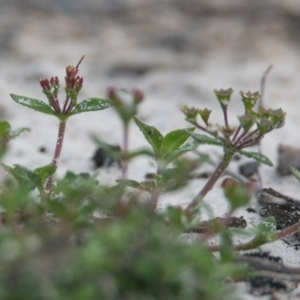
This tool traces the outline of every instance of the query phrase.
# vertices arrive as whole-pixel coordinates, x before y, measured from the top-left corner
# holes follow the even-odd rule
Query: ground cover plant
[[[192,127],[175,129],[164,136],[158,129],[143,122],[138,116],[138,107],[145,97],[141,91],[135,90],[128,94],[132,102],[123,99],[122,94],[117,88],[108,88],[107,99],[93,97],[80,101],[78,97],[83,85],[83,78],[79,76],[79,67],[83,57],[77,65],[66,67],[65,86],[65,100],[59,98],[60,83],[57,77],[39,81],[48,102],[14,94],[10,95],[14,101],[38,112],[58,117],[59,123],[58,136],[52,162],[47,165],[31,170],[20,165],[9,166],[2,162],[2,167],[11,176],[2,183],[0,201],[1,214],[0,241],[0,299],[236,299],[229,285],[230,281],[246,278],[255,274],[246,264],[236,263],[235,250],[251,249],[299,231],[300,222],[277,232],[273,217],[264,220],[252,229],[252,238],[245,244],[234,244],[235,231],[229,227],[246,227],[242,219],[238,220],[231,215],[236,209],[247,204],[252,196],[248,185],[231,178],[224,181],[224,195],[231,206],[225,218],[216,218],[207,222],[199,222],[198,218],[202,200],[227,168],[236,153],[271,166],[272,162],[264,154],[243,149],[256,145],[268,133],[283,126],[286,114],[280,109],[266,109],[255,105],[261,95],[257,92],[240,92],[241,100],[244,104],[244,111],[237,118],[237,124],[229,125],[228,109],[233,89],[222,89],[213,91],[225,118],[218,124],[210,124],[209,119],[211,112],[208,108],[195,108],[183,107],[182,111],[187,121]],[[107,109],[114,109],[122,121],[123,143],[120,152],[105,146],[104,142],[97,140],[110,156],[121,162],[122,176],[113,186],[104,185],[92,175],[67,172],[63,178],[55,178],[68,118],[77,114]],[[187,185],[193,171],[208,159],[204,154],[193,162],[181,156],[200,148],[204,144],[214,145],[223,149],[223,157],[203,187],[186,208],[170,207],[163,212],[156,211],[160,195]],[[128,162],[140,155],[147,155],[156,160],[157,172],[141,182],[127,177]],[[133,121],[138,127],[153,150],[138,149],[132,152],[128,151],[129,125]],[[27,128],[12,131],[8,122],[0,121],[0,151],[3,162],[9,141]],[[201,238],[193,244],[186,244],[179,238],[184,232],[202,232]],[[220,237],[219,245],[209,245],[208,240],[215,235]],[[142,192],[148,195],[147,201],[140,200]],[[213,255],[218,250],[221,256]]]

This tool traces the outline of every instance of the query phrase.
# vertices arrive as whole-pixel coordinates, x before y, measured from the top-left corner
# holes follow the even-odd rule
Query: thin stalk
[[[228,119],[227,110],[227,106],[223,106],[222,104],[222,108],[224,119],[225,127],[228,127]]]
[[[66,126],[66,120],[60,120],[58,134],[54,156],[52,161],[52,165],[56,168],[57,168],[59,161],[63,143]],[[47,179],[46,187],[46,191],[50,191],[52,187],[52,176]]]
[[[241,125],[239,125],[234,134],[233,138],[232,139],[233,144],[234,143],[241,129]]]
[[[249,138],[258,132],[258,129],[256,129],[252,131],[253,132],[247,133],[245,132],[241,134],[239,138],[234,142],[234,146],[240,148],[241,144],[245,143],[246,140],[248,144],[248,142]]]
[[[262,245],[265,244],[276,241],[276,240],[285,238],[286,237],[298,232],[300,229],[300,221],[296,223],[279,231],[275,234],[275,238],[270,241],[267,241],[263,239],[259,240],[259,241],[255,238],[249,242],[237,245],[234,248],[235,251],[249,250],[257,248]],[[211,252],[220,251],[221,247],[220,245],[212,245],[214,246],[209,246],[208,248]]]
[[[213,173],[208,180],[205,185],[199,193],[187,207],[185,211],[189,212],[191,209],[195,208],[198,204],[214,186],[216,182],[229,165],[232,157],[234,155],[234,151],[231,151],[225,150],[225,154]]]
[[[199,129],[213,136],[213,137],[226,144],[227,142],[227,140],[221,137],[217,136],[212,132],[207,129],[199,124],[200,123],[195,122],[191,123]]]
[[[265,85],[266,79],[269,73],[273,67],[272,63],[265,71],[263,74],[262,79],[261,77],[260,92],[260,101],[259,106],[264,106],[263,99],[264,101],[265,91]]]
[[[129,159],[128,150],[129,130],[129,125],[128,123],[124,123],[123,132],[123,153],[122,170],[122,178],[125,179],[127,175],[128,163],[128,157]]]
[[[150,199],[151,206],[153,210],[156,210],[159,197],[162,191],[162,188],[161,187],[158,187],[154,188],[151,194],[151,201]]]
[[[67,96],[65,102],[64,103],[63,110],[61,110],[65,113],[67,111],[67,107],[69,107],[70,103],[70,98],[71,97]]]

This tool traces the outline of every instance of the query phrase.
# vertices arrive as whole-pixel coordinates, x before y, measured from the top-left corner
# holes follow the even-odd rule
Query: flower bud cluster
[[[58,77],[56,75],[55,77],[51,77],[50,80],[46,79],[42,79],[40,80],[40,84],[42,88],[43,93],[45,94],[48,100],[50,105],[54,108],[56,112],[60,113],[62,111],[61,110],[58,99],[58,94],[60,86]]]
[[[133,89],[130,94],[126,91],[122,90],[118,90],[114,87],[109,87],[107,90],[107,94],[108,98],[112,101],[113,105],[113,106],[117,111],[121,118],[124,123],[124,124],[128,124],[131,119],[136,115],[138,105],[143,101],[144,97],[144,93],[137,89]]]
[[[66,68],[66,72],[65,81],[66,85],[65,89],[67,96],[69,96],[73,101],[77,101],[77,97],[79,93],[82,88],[83,84],[83,78],[77,75],[79,70],[78,71],[78,67],[75,68],[74,66],[69,66]]]
[[[77,103],[77,97],[83,85],[83,78],[78,75],[79,70],[78,68],[84,57],[84,55],[80,60],[76,67],[72,66],[67,66],[66,71],[65,81],[66,85],[65,87],[66,97],[62,109],[58,99],[58,96],[60,85],[58,77],[56,76],[49,79],[41,79],[40,83],[43,92],[46,96],[48,100],[50,105],[52,106],[56,113],[61,113],[65,114],[69,113],[72,109]]]
[[[280,109],[275,110],[269,109],[267,110],[261,107],[257,110],[253,110],[260,96],[259,92],[245,92],[241,91],[240,93],[244,107],[244,114],[238,117],[239,124],[236,128],[229,125],[227,112],[227,108],[230,101],[233,90],[233,88],[225,89],[213,90],[222,109],[224,118],[224,127],[218,124],[214,125],[209,123],[209,119],[211,111],[206,108],[202,110],[193,107],[191,108],[184,106],[182,109],[187,121],[203,131],[213,136],[223,143],[223,145],[229,146],[234,148],[241,149],[256,145],[264,135],[274,129],[282,127],[284,125],[285,117],[285,113]],[[199,114],[206,126],[198,125],[197,118]]]

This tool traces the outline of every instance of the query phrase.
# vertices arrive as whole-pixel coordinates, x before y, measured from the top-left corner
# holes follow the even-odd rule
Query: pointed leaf
[[[161,158],[161,151],[160,151],[163,138],[163,136],[155,127],[147,125],[136,118],[134,118],[134,120],[136,124],[143,133],[146,139],[152,147],[157,158]]]
[[[73,115],[85,112],[94,111],[103,110],[112,106],[112,102],[109,100],[97,98],[89,98],[85,100],[84,100],[77,104],[71,112],[70,114]]]
[[[21,127],[23,128],[20,128],[16,130],[11,131],[9,135],[9,136],[11,139],[16,137],[18,136],[25,131],[30,131],[30,128],[26,127]]]
[[[222,143],[218,140],[214,138],[210,137],[206,135],[194,133],[190,131],[186,131],[186,133],[201,144],[206,144],[211,145],[222,146]]]
[[[221,241],[221,246],[220,253],[222,261],[222,262],[227,263],[232,262],[234,257],[234,248],[231,235],[229,231],[223,230],[220,235]]]
[[[13,94],[10,95],[14,101],[22,105],[30,108],[37,111],[47,114],[56,116],[57,115],[53,109],[52,110],[51,106],[40,100],[17,95]]]
[[[29,170],[22,166],[18,165],[14,165],[13,167],[3,164],[1,164],[4,170],[14,178],[18,184],[23,185],[34,188],[33,187],[33,185],[31,181],[28,176],[28,172]]]
[[[10,132],[11,131],[11,127],[9,123],[6,121],[0,121],[0,138],[7,136]]]
[[[153,158],[154,156],[153,152],[151,150],[142,148],[140,149],[138,149],[134,151],[128,153],[129,160],[130,159],[132,159],[139,156],[148,156]]]
[[[187,129],[181,129],[172,131],[167,134],[163,139],[161,146],[161,153],[162,157],[164,157],[168,154],[178,149],[189,137],[189,136],[186,132],[186,130],[193,131],[196,129],[194,128],[191,128]]]
[[[138,189],[140,187],[140,183],[138,181],[126,179],[120,179],[115,181],[119,183],[123,186],[126,186]]]
[[[192,151],[196,149],[200,144],[199,142],[194,139],[189,139],[188,141],[184,143],[184,144],[174,151],[168,154],[165,158],[166,165],[167,164],[168,164],[176,159],[180,156],[190,151]]]
[[[253,152],[238,150],[237,151],[237,152],[246,157],[254,159],[260,162],[270,166],[273,166],[273,164],[269,158],[262,154],[261,153]]]
[[[41,167],[37,168],[33,171],[36,176],[35,175],[32,179],[36,185],[38,185],[42,186],[45,182],[47,178],[53,175],[54,175],[55,171],[56,171],[56,167],[51,164],[48,164],[48,165]],[[30,178],[30,176],[28,177]]]
[[[300,173],[295,167],[291,166],[290,165],[290,169],[292,173],[299,182],[300,180]]]

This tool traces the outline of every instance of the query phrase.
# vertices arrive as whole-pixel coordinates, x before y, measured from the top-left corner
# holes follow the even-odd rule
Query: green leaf
[[[5,121],[0,121],[0,138],[4,137],[8,135],[9,135],[10,131],[11,131],[11,127],[9,123]]]
[[[20,165],[14,165],[13,167],[3,164],[1,164],[1,165],[5,171],[13,177],[20,186],[26,186],[32,188],[33,188],[33,185],[31,181],[28,176],[28,173],[31,172],[30,170]]]
[[[201,144],[206,144],[210,145],[223,146],[223,144],[218,140],[214,138],[210,137],[206,135],[194,133],[189,131],[186,131],[186,133]]]
[[[251,196],[247,188],[247,187],[237,183],[238,184],[233,184],[226,187],[225,185],[224,190],[224,192],[225,196],[229,202],[232,210],[234,210],[249,203]]]
[[[273,164],[269,158],[264,155],[260,153],[254,152],[245,151],[241,150],[237,150],[237,152],[244,156],[245,156],[249,158],[255,159],[255,160],[270,166],[273,166]]]
[[[274,216],[272,216],[264,219],[256,226],[253,229],[253,230],[256,234],[256,238],[255,236],[254,240],[265,242],[263,243],[274,241],[276,234],[276,220]]]
[[[123,186],[126,186],[138,189],[140,187],[140,183],[138,181],[126,179],[120,179],[115,181],[119,183]]]
[[[295,167],[291,166],[290,165],[290,169],[295,178],[299,181],[300,181],[300,173]]]
[[[55,173],[56,168],[51,164],[38,168],[33,171],[32,171],[25,167],[20,165],[14,165],[13,167],[2,164],[2,166],[6,172],[7,172],[21,185],[25,185],[31,188],[37,187],[40,191],[43,189],[43,185],[47,178]]]
[[[9,136],[11,139],[16,137],[18,136],[25,131],[30,131],[30,128],[26,127],[21,127],[23,128],[20,128],[16,130],[11,131],[9,135]]]
[[[70,115],[73,115],[85,112],[94,111],[103,110],[112,106],[112,102],[109,100],[97,98],[89,98],[87,99],[82,101],[75,106],[71,112]]]
[[[36,175],[32,179],[36,185],[42,187],[43,183],[44,184],[48,177],[53,176],[56,171],[56,167],[51,164],[48,164],[48,165],[41,167],[37,168],[32,172]]]
[[[175,130],[170,132],[164,137],[161,145],[161,149],[160,149],[162,157],[164,157],[170,153],[178,149],[189,137],[189,136],[186,132],[186,130],[193,131],[196,129],[194,128],[190,128],[188,129],[183,129]]]
[[[151,150],[142,148],[140,149],[138,149],[134,151],[128,153],[129,160],[130,159],[132,159],[139,156],[145,156],[152,157],[153,159],[154,155],[153,152]]]
[[[17,95],[14,94],[10,94],[10,95],[14,101],[22,105],[30,108],[37,111],[47,114],[57,116],[56,112],[51,108],[51,106],[40,100],[35,99]]]
[[[134,118],[134,120],[136,124],[142,132],[144,135],[146,139],[152,147],[157,158],[161,158],[161,150],[160,152],[162,142],[163,140],[163,136],[155,127],[147,125],[136,118]]]
[[[119,185],[122,187],[124,186],[133,188],[138,189],[143,191],[147,191],[150,193],[155,187],[155,185],[153,181],[146,180],[141,182],[138,182],[134,180],[122,179],[116,181],[121,184]]]
[[[168,154],[165,158],[166,165],[167,164],[168,164],[176,159],[180,156],[190,151],[192,151],[196,149],[200,144],[199,142],[193,139],[191,139],[187,141],[181,146],[174,151]]]
[[[229,263],[233,261],[234,255],[234,248],[231,236],[229,231],[228,230],[224,230],[220,235],[221,241],[221,246],[220,253],[222,261],[222,262],[227,263]]]
[[[57,217],[62,218],[66,218],[69,216],[69,212],[67,207],[65,203],[64,203],[59,199],[54,199],[56,198],[52,199],[46,204],[48,205],[51,212]]]

